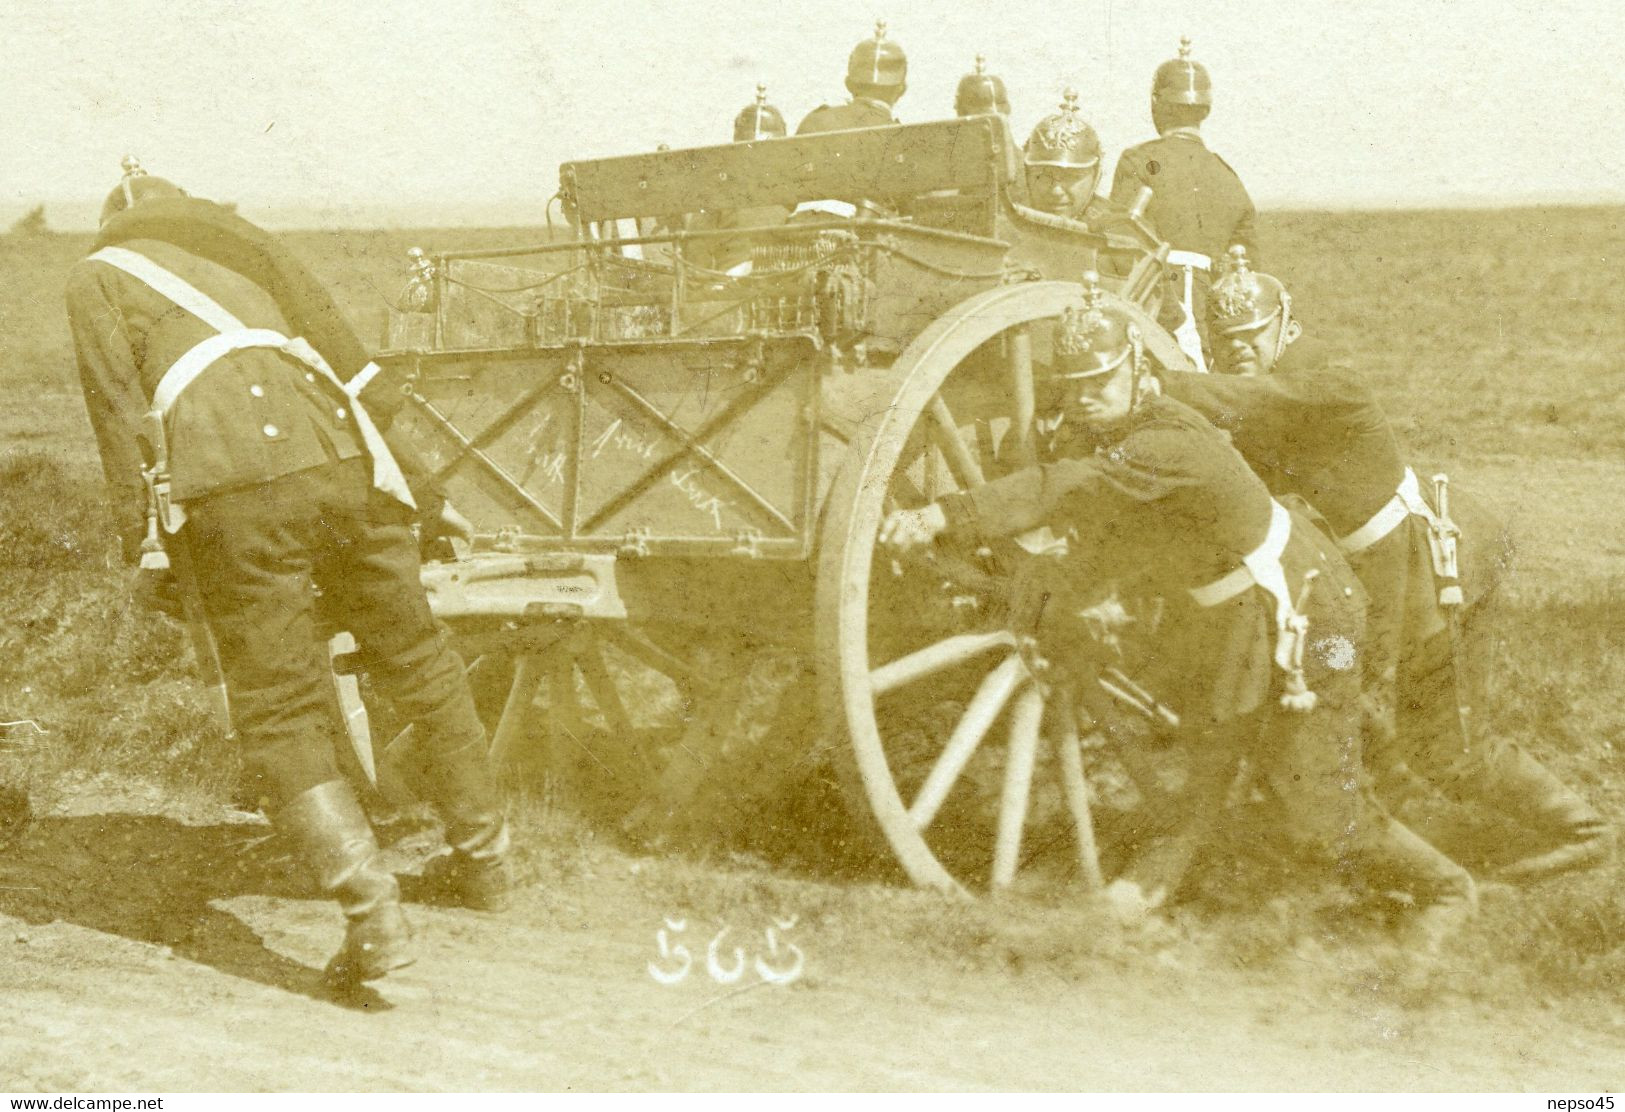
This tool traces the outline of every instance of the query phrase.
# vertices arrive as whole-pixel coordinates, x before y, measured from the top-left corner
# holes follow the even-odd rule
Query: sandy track
[[[26,1091],[995,1088],[1082,1089],[1526,1089],[1564,1091],[1618,1087],[1625,1055],[1625,1018],[1552,1009],[1492,1010],[1465,1002],[1407,1011],[1380,981],[1355,994],[1323,950],[1289,973],[1249,978],[1188,943],[1075,968],[999,969],[970,950],[958,957],[884,929],[887,906],[911,922],[931,913],[933,896],[821,885],[626,857],[597,846],[552,881],[530,887],[503,917],[419,907],[420,961],[346,1007],[321,997],[315,970],[338,943],[341,928],[329,904],[299,897],[272,842],[242,848],[265,829],[106,810],[80,799],[75,812],[43,816],[0,860],[0,1089]],[[718,889],[756,893],[735,921],[765,923],[760,906],[812,908],[792,934],[807,954],[805,975],[794,985],[716,985],[699,965],[680,985],[657,984],[646,971],[675,893],[705,889],[711,876]],[[718,920],[694,917],[684,937],[699,954]]]

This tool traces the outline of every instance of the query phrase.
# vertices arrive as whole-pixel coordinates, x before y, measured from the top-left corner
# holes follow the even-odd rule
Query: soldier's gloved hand
[[[882,523],[879,533],[879,543],[903,552],[931,544],[947,528],[947,519],[941,507],[936,502],[918,509],[902,509],[891,512]]]
[[[178,581],[170,569],[141,568],[136,571],[133,592],[135,602],[144,609],[163,614],[176,621],[184,621],[184,607]]]

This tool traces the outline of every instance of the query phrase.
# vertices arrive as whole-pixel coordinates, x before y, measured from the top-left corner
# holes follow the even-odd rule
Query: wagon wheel
[[[1034,362],[1047,352],[1047,321],[1081,300],[1080,286],[1044,281],[998,288],[969,299],[923,331],[892,366],[898,390],[873,425],[855,438],[832,493],[819,546],[817,647],[824,711],[849,741],[849,783],[907,874],[916,884],[954,890],[1007,887],[1037,856],[1066,857],[1068,871],[1099,885],[1077,722],[1064,669],[1052,669],[1037,630],[1033,598],[1013,598],[1032,577],[985,565],[986,553],[947,553],[904,565],[875,547],[879,525],[889,508],[921,505],[949,491],[968,489],[1033,460]],[[1120,299],[1108,297],[1139,323],[1151,358],[1168,366],[1184,365],[1176,344],[1146,312]]]
[[[646,796],[659,777],[655,753],[664,746],[680,740],[692,706],[705,702],[706,681],[684,660],[664,646],[673,640],[650,630],[611,622],[559,621],[521,629],[462,629],[455,631],[477,710],[486,730],[492,762],[526,777],[538,771],[565,790],[573,805],[611,819],[619,818]],[[412,782],[414,775],[426,772],[411,730],[395,730],[382,767],[402,772],[385,794],[422,794]]]

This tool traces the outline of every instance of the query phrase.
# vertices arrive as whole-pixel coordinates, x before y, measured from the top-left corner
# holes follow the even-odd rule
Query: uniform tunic
[[[1154,192],[1146,213],[1147,220],[1173,249],[1206,255],[1216,268],[1231,244],[1245,244],[1256,263],[1255,208],[1239,177],[1221,157],[1209,150],[1195,129],[1173,129],[1158,138],[1125,150],[1118,159],[1111,191],[1112,200],[1125,207],[1132,206],[1141,188],[1148,185]],[[1195,323],[1207,348],[1207,291],[1215,272],[1193,273],[1192,308]]]
[[[274,807],[338,776],[334,752],[344,737],[325,648],[325,630],[334,627],[354,633],[372,679],[417,728],[435,768],[442,804],[485,807],[496,797],[484,760],[484,735],[458,659],[430,613],[421,583],[409,507],[377,490],[347,392],[293,357],[271,348],[244,348],[219,357],[179,394],[166,423],[173,496],[186,510],[186,524],[164,543],[196,586],[206,621],[216,641],[250,782]],[[138,436],[157,384],[177,359],[217,330],[143,281],[93,257],[76,264],[68,279],[67,306],[87,405],[115,496],[127,554],[135,555],[145,515]],[[292,321],[308,325],[312,345],[353,374],[364,349],[330,318],[331,303],[306,270],[262,232],[205,201],[140,203],[108,227],[123,247],[166,269],[248,326],[293,335]],[[245,274],[281,276],[272,286]],[[145,239],[127,233],[137,227],[157,236]]]
[[[891,106],[882,101],[856,96],[845,105],[822,105],[810,112],[797,127],[797,135],[843,130],[887,126],[899,123],[894,117]]]
[[[1364,596],[1343,559],[1303,509],[1293,508],[1291,534],[1281,559],[1293,595],[1311,567],[1320,573],[1307,609],[1310,645],[1304,671],[1320,702],[1308,713],[1283,710],[1276,699],[1275,599],[1256,585],[1218,606],[1199,608],[1186,592],[1233,570],[1266,539],[1272,510],[1270,494],[1224,437],[1190,408],[1172,399],[1152,397],[1085,455],[1087,432],[1052,444],[1050,461],[942,500],[950,536],[976,542],[1051,523],[1077,541],[1071,574],[1086,582],[1117,580],[1131,592],[1160,595],[1168,606],[1155,651],[1182,681],[1172,701],[1195,736],[1198,768],[1184,832],[1206,829],[1216,819],[1236,746],[1251,754],[1288,809],[1287,835],[1298,847],[1412,890],[1422,901],[1466,890],[1465,873],[1390,818],[1367,794],[1360,775],[1358,648],[1363,636]],[[1129,869],[1146,886],[1176,886],[1193,849],[1189,836],[1169,842],[1178,852],[1153,851],[1141,858],[1145,872]]]
[[[1186,592],[1229,573],[1266,538],[1271,518],[1271,495],[1225,439],[1192,409],[1169,398],[1149,398],[1141,404],[1107,443],[1096,443],[1087,429],[1062,426],[1048,462],[943,500],[954,531],[991,537],[1014,535],[1048,522],[1066,523],[1078,534],[1071,543],[1078,578],[1091,582],[1122,581],[1136,593],[1163,596],[1178,612],[1175,641],[1159,644],[1159,652],[1182,679],[1176,705],[1184,715],[1217,722],[1251,713],[1267,702],[1274,687],[1274,599],[1257,586],[1216,607],[1199,608]],[[1321,619],[1318,636],[1342,635],[1354,646],[1361,637],[1363,595],[1341,591],[1353,581],[1338,555],[1306,518],[1297,515],[1283,563],[1293,592],[1310,566],[1323,573],[1312,607]],[[1323,660],[1305,661],[1315,675],[1325,671]]]
[[[1405,471],[1396,436],[1370,391],[1327,357],[1325,346],[1302,339],[1287,347],[1273,371],[1264,377],[1170,373],[1164,376],[1165,390],[1231,434],[1233,443],[1273,492],[1300,494],[1321,510],[1339,538],[1360,529],[1392,499]],[[1458,687],[1463,681],[1438,596],[1427,523],[1409,514],[1384,537],[1348,559],[1369,594],[1365,679],[1371,730],[1369,759],[1380,776],[1403,762],[1452,796],[1486,795],[1499,769],[1519,759],[1502,743],[1466,729],[1458,710]]]

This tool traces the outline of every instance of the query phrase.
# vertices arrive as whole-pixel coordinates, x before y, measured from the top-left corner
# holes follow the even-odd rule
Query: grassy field
[[[1447,466],[1459,481],[1495,498],[1517,536],[1520,557],[1508,585],[1510,611],[1496,673],[1489,727],[1524,741],[1613,815],[1625,804],[1625,777],[1614,742],[1624,725],[1625,656],[1617,652],[1625,595],[1625,518],[1614,507],[1625,473],[1625,424],[1618,395],[1625,378],[1625,325],[1617,292],[1625,286],[1625,209],[1359,214],[1284,213],[1268,218],[1264,267],[1286,279],[1306,327],[1343,348],[1381,394],[1419,464]],[[234,772],[195,687],[181,672],[182,636],[131,609],[106,527],[95,448],[82,407],[60,299],[65,272],[86,250],[89,236],[0,237],[0,631],[0,720],[33,720],[47,733],[14,726],[0,744],[0,777],[24,781],[44,800],[73,777],[109,773],[154,780],[197,798],[223,798]],[[1625,984],[1625,870],[1617,865],[1487,906],[1459,976],[1487,995],[1617,993]],[[486,246],[542,238],[540,230],[295,233],[289,239],[353,313],[366,340],[380,335],[384,304],[403,284],[405,247]],[[1293,947],[1285,928],[1220,918],[1213,930],[1237,965],[1282,960]],[[951,929],[974,929],[1024,953],[984,912]]]

